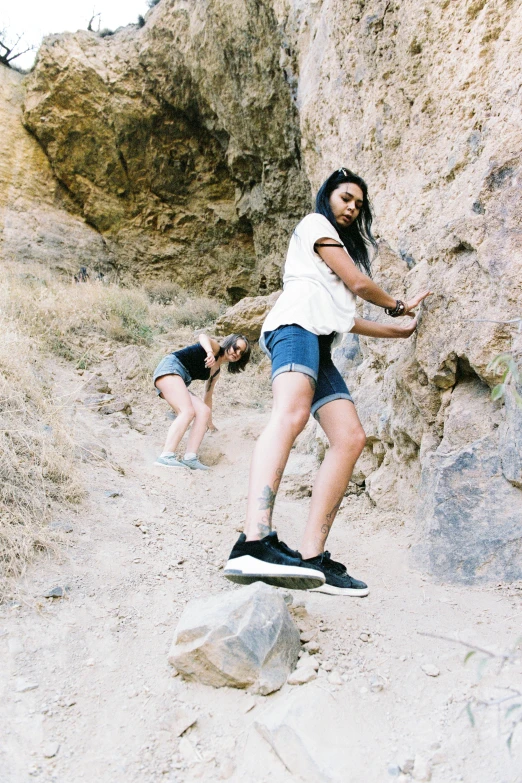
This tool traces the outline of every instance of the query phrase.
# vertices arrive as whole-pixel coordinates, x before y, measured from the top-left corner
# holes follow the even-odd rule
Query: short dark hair
[[[371,276],[371,269],[370,246],[377,253],[377,243],[371,231],[373,217],[369,200],[367,185],[363,179],[348,169],[340,168],[331,174],[318,191],[316,198],[315,212],[324,215],[334,227],[338,233],[344,246],[357,266],[368,275]],[[356,220],[349,227],[341,227],[336,222],[331,209],[329,201],[331,193],[344,183],[353,183],[359,186],[363,194],[363,205]]]
[[[240,359],[236,362],[228,362],[228,372],[233,373],[237,373],[243,371],[250,360],[251,352],[251,347],[249,341],[244,335],[236,333],[225,337],[221,344],[219,355],[223,355],[228,348],[232,347],[239,338],[245,342],[246,348]]]

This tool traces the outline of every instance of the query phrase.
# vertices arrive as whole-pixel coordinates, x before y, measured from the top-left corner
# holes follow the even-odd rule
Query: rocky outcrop
[[[21,74],[0,64],[0,112],[1,120],[0,147],[0,261],[13,259],[24,262],[37,261],[69,273],[76,273],[82,264],[103,274],[111,270],[112,264],[111,255],[101,235],[89,226],[76,213],[75,205],[53,174],[49,161],[36,141],[22,125],[22,102],[24,93]]]
[[[24,121],[44,147],[58,178],[90,224],[100,232],[117,258],[120,271],[140,278],[158,276],[171,279],[186,287],[228,297],[234,302],[249,293],[266,293],[277,287],[288,233],[310,203],[309,185],[300,168],[298,119],[289,88],[279,66],[280,46],[275,15],[270,3],[222,0],[201,3],[164,0],[149,14],[147,24],[139,30],[131,26],[105,39],[88,31],[46,39],[40,51],[38,66],[28,82]]]

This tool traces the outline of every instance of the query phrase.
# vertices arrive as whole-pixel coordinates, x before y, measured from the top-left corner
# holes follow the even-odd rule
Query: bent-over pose
[[[158,394],[165,399],[176,413],[176,418],[169,428],[163,451],[154,464],[166,467],[188,467],[192,469],[209,470],[208,466],[200,462],[197,456],[198,450],[207,429],[215,431],[215,427],[212,421],[212,396],[222,365],[228,364],[228,371],[234,373],[241,372],[249,361],[251,348],[248,341],[243,335],[235,334],[228,336],[220,343],[202,333],[197,343],[172,353],[162,359],[154,372],[153,379]],[[206,380],[205,392],[203,401],[187,390],[192,380]],[[187,443],[186,453],[182,459],[176,458],[176,451],[182,438],[190,425],[192,425]]]
[[[224,571],[226,577],[235,582],[248,583],[258,580],[290,588],[315,589],[332,594],[367,596],[368,585],[349,576],[344,565],[332,559],[325,545],[357,460],[364,447],[366,438],[346,384],[331,360],[331,346],[336,335],[348,332],[377,338],[408,338],[418,326],[413,311],[430,292],[426,291],[405,302],[396,299],[373,282],[370,276],[370,248],[376,249],[376,242],[371,232],[372,217],[366,183],[358,176],[344,168],[333,173],[317,192],[316,211],[300,221],[291,238],[284,268],[284,291],[263,323],[261,341],[272,362],[273,409],[269,423],[257,441],[251,463],[246,526],[233,548]],[[329,440],[329,448],[315,480],[309,513],[299,551],[291,550],[272,530],[272,515],[277,492],[292,445],[307,423],[310,411],[319,422]],[[356,296],[384,308],[389,316],[410,316],[406,322],[381,324],[356,317]]]

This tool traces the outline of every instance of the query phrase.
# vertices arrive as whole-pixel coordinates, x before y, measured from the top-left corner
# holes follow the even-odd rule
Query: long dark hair
[[[316,197],[315,212],[324,215],[334,227],[338,233],[343,244],[356,265],[369,276],[371,276],[371,266],[370,247],[377,253],[377,243],[371,231],[373,217],[369,201],[367,185],[363,179],[351,171],[345,168],[341,168],[332,173],[319,189]],[[353,183],[359,186],[363,194],[363,205],[356,220],[349,227],[341,227],[336,222],[330,206],[329,200],[331,193],[344,183]]]
[[[228,362],[228,372],[233,373],[237,373],[243,371],[250,359],[251,351],[251,347],[247,338],[241,334],[232,334],[224,338],[220,345],[220,349],[218,355],[222,356],[228,348],[232,347],[239,338],[245,342],[246,348],[240,359],[236,362]]]

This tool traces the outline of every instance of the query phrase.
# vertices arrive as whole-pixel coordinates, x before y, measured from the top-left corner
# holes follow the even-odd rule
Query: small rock
[[[132,408],[129,402],[125,400],[120,399],[109,403],[98,408],[100,414],[109,415],[120,412],[129,415],[132,413]]]
[[[384,679],[380,676],[373,676],[370,681],[370,687],[373,692],[379,692],[383,690],[385,683]]]
[[[421,668],[425,674],[431,677],[436,677],[440,675],[440,670],[434,665],[429,663],[427,664],[422,664]]]
[[[115,490],[108,490],[104,492],[104,495],[109,498],[121,497],[121,493]]]
[[[318,642],[314,640],[310,640],[312,641],[307,642],[303,645],[303,649],[307,652],[311,654],[314,654],[320,652],[320,646]]]
[[[179,737],[183,735],[185,731],[197,722],[198,716],[193,712],[180,707],[174,712],[171,727],[174,736]]]
[[[99,395],[85,397],[83,401],[83,404],[88,407],[96,408],[109,403],[114,400],[114,396],[110,394],[97,394]]]
[[[133,416],[130,416],[128,420],[131,428],[143,434],[147,432],[147,424],[138,420]]]
[[[43,597],[48,598],[63,598],[70,590],[70,586],[65,585],[63,586],[56,586],[46,591],[43,595]]]
[[[105,395],[110,395],[111,389],[106,379],[105,379],[100,376],[93,376],[87,381],[83,387],[83,391],[89,393],[95,393]]]
[[[43,750],[43,754],[45,758],[52,758],[57,755],[61,745],[57,742],[49,742],[44,746]]]
[[[414,764],[414,759],[410,757],[406,756],[399,759],[399,766],[401,771],[406,774],[410,774],[412,772]]]
[[[400,775],[401,771],[398,765],[397,764],[393,764],[388,767],[388,774],[393,777],[397,777]]]
[[[308,667],[306,666],[311,666],[317,671],[319,667],[319,663],[317,659],[305,652],[297,662],[297,668]]]
[[[328,672],[332,671],[333,667],[333,665],[331,661],[325,660],[321,662],[321,668]]]
[[[290,674],[287,680],[289,685],[299,685],[307,683],[313,680],[317,677],[317,673],[314,667],[310,665],[297,668]]]
[[[301,642],[306,643],[310,642],[314,637],[315,635],[315,631],[310,630],[306,630],[308,631],[305,631],[300,634],[300,638]]]
[[[414,761],[413,769],[412,774],[413,779],[419,781],[427,781],[431,780],[431,770],[429,765],[426,759],[420,755],[416,755]]]
[[[369,633],[363,632],[359,634],[359,639],[363,642],[369,642],[371,637],[371,636]]]
[[[40,685],[37,683],[28,681],[23,678],[19,678],[16,680],[16,684],[15,688],[16,692],[21,693],[27,692],[31,690],[37,689]]]
[[[54,521],[49,524],[49,529],[54,530],[65,533],[69,533],[73,532],[73,525],[68,522]]]
[[[341,677],[339,673],[335,670],[328,675],[328,682],[333,685],[342,685],[343,682]]]

